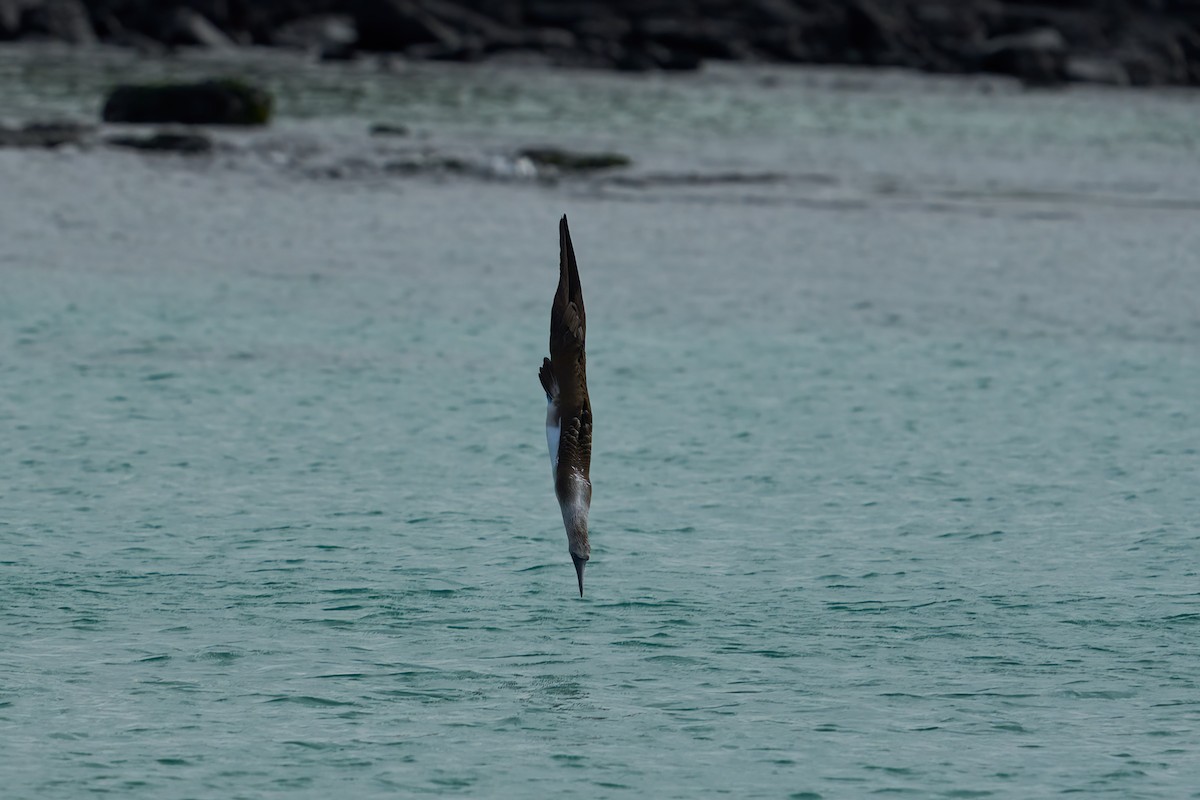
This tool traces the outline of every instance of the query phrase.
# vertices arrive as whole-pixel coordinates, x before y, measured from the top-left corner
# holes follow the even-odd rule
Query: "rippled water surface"
[[[0,778],[11,798],[380,797],[850,797],[899,792],[921,797],[1196,796],[1200,780],[1200,474],[1200,189],[1194,95],[1110,92],[1023,93],[1008,85],[898,75],[740,70],[677,78],[424,67],[315,69],[254,61],[284,97],[279,123],[205,159],[152,158],[98,148],[0,152]],[[548,472],[539,381],[557,269],[556,219],[570,215],[588,305],[590,384],[595,416],[593,557],[580,600]],[[525,142],[618,148],[636,159],[627,173],[557,181],[371,172],[324,178],[288,165],[310,150],[345,166],[376,120],[405,121],[423,141],[499,157]],[[131,71],[203,73],[211,63],[130,64],[110,54],[63,61],[12,50],[0,57],[6,118],[94,114],[102,81]]]

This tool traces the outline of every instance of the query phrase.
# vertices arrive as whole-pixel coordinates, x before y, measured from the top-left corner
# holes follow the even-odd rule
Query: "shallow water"
[[[478,70],[419,68],[417,78],[477,97],[507,86],[508,103],[404,100],[391,75],[329,71],[322,81],[392,98],[387,116],[486,155],[535,138],[623,148],[638,160],[628,179],[538,181],[378,175],[326,181],[246,148],[198,162],[103,151],[1,151],[0,440],[0,773],[8,798],[65,798],[104,792],[130,797],[639,796],[844,797],[886,792],[924,796],[1200,796],[1198,519],[1200,312],[1197,140],[1180,126],[1195,95],[1087,91],[1026,95],[1008,86],[859,73],[723,71],[679,81],[506,69],[489,84]],[[569,213],[588,303],[590,384],[595,415],[593,557],[580,601],[551,485],[538,380],[557,268],[555,222]],[[350,152],[373,112],[297,93],[267,141]],[[0,59],[14,117],[36,108],[84,115],[95,74],[79,70],[29,84],[30,53]],[[612,129],[596,131],[596,109],[623,104]],[[259,68],[282,86],[296,78],[269,63]]]

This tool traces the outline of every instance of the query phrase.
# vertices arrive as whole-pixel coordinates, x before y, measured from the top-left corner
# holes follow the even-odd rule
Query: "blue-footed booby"
[[[539,374],[548,402],[546,423],[547,439],[556,491],[582,598],[584,569],[589,558],[588,519],[592,490],[589,476],[592,436],[592,413],[587,390],[585,348],[586,316],[576,260],[569,232],[566,215],[559,222],[560,256],[559,284],[551,308],[549,345],[550,358],[544,359]]]

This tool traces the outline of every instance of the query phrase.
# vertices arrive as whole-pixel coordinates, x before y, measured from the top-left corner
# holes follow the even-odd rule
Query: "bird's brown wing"
[[[563,418],[559,446],[559,467],[556,482],[566,481],[572,471],[576,471],[586,480],[590,481],[590,463],[592,439],[592,420],[590,404],[585,401],[584,405],[571,415]]]
[[[552,307],[549,343],[551,369],[558,386],[560,407],[566,417],[587,405],[585,338],[586,334],[586,315],[576,260],[570,236],[567,220],[565,214],[560,221],[560,279]]]

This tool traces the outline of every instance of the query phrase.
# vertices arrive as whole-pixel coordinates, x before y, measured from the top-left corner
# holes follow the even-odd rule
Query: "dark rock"
[[[703,63],[703,59],[696,53],[685,50],[676,50],[670,49],[664,54],[655,55],[658,68],[665,71],[673,71],[682,72],[699,70]]]
[[[431,14],[423,5],[415,0],[357,0],[354,4],[354,17],[359,36],[358,44],[363,49],[377,51],[397,51],[406,50],[416,45],[440,45],[440,50],[430,52],[456,52],[464,49],[463,37],[450,26]]]
[[[6,40],[16,38],[21,31],[22,9],[22,4],[20,0],[0,0],[0,40]]]
[[[197,46],[219,49],[235,47],[236,43],[226,34],[203,15],[189,8],[179,8],[170,13],[165,42],[172,45]]]
[[[353,46],[357,42],[358,34],[354,18],[345,14],[323,14],[296,19],[283,24],[272,32],[270,41],[274,44],[295,49],[321,51],[327,48]]]
[[[986,71],[1015,76],[1028,86],[1052,86],[1061,84],[1067,80],[1067,48],[1065,40],[1057,30],[1050,28],[1043,28],[995,38],[983,43],[978,52],[980,68]]]
[[[630,158],[622,154],[610,152],[577,152],[554,147],[533,147],[520,150],[519,155],[528,159],[537,167],[548,167],[567,172],[590,171],[609,169],[627,166],[632,163]]]
[[[570,31],[559,28],[536,28],[528,30],[517,31],[515,36],[506,41],[497,41],[489,42],[489,49],[525,49],[546,52],[575,49],[578,45],[577,37]]]
[[[618,42],[594,40],[581,40],[575,49],[548,53],[551,63],[557,66],[578,69],[617,69],[619,63],[625,56],[626,50]]]
[[[1167,19],[1143,17],[1124,26],[1119,34],[1119,43],[1114,54],[1128,73],[1132,85],[1150,85],[1196,83],[1200,73],[1200,24],[1188,26]]]
[[[71,44],[84,45],[97,43],[97,37],[86,7],[80,0],[44,0],[44,2],[17,4],[25,6],[21,24],[27,30],[45,35]]]
[[[844,43],[848,49],[847,60],[874,66],[892,66],[944,71],[953,64],[925,32],[923,18],[938,18],[938,12],[923,4],[911,3],[885,3],[878,0],[854,0],[846,10]],[[964,15],[969,14],[971,3],[960,3],[951,10],[941,9],[943,13],[937,24],[940,28],[961,23]]]
[[[317,50],[317,56],[320,61],[325,62],[351,61],[358,58],[359,52],[355,42],[331,42],[323,45]]]
[[[410,58],[419,60],[442,61],[453,61],[469,63],[481,60],[485,52],[483,40],[475,36],[462,36],[452,43],[430,42],[411,45],[404,50],[405,54]]]
[[[585,21],[618,18],[624,16],[604,0],[528,0],[521,4],[523,11],[523,22],[530,25],[560,27],[571,29]]]
[[[491,52],[487,56],[488,64],[499,64],[523,67],[549,67],[557,64],[556,54],[525,48],[507,48]]]
[[[207,134],[190,132],[160,131],[145,136],[129,135],[110,136],[105,141],[112,146],[145,151],[194,155],[208,153],[214,149],[213,140]]]
[[[246,126],[268,124],[274,104],[271,95],[263,89],[237,80],[225,79],[189,84],[140,85],[121,85],[110,93],[103,110],[103,118],[106,122],[231,125]]]
[[[618,51],[614,59],[614,65],[618,70],[630,72],[640,72],[657,70],[676,71],[690,71],[698,69],[702,64],[702,59],[697,53],[684,50],[673,50],[658,42],[631,37]]]
[[[1106,27],[1123,28],[1128,24],[1128,8],[1116,10],[1118,3],[1113,3],[1114,13],[1110,15],[1069,3],[1032,3],[1008,2],[995,5],[989,17],[989,30],[991,36],[1025,35],[1030,32],[1045,29],[1052,29],[1058,32],[1069,47],[1094,52],[1104,49],[1106,42],[1111,42],[1114,31],[1106,31]]]
[[[361,48],[373,50],[401,50],[414,59],[476,61],[489,54],[515,50],[546,52],[574,49],[577,43],[574,34],[561,28],[535,27],[512,27],[488,15],[467,7],[465,3],[455,3],[442,0],[359,0],[357,20]]]
[[[1126,48],[1118,56],[1121,67],[1125,72],[1131,85],[1138,86],[1150,86],[1172,82],[1167,78],[1168,70],[1164,68],[1161,59],[1157,58],[1143,50]]]
[[[801,29],[797,26],[778,26],[759,32],[754,41],[755,48],[771,60],[802,63],[814,61],[810,48],[806,45]]]
[[[636,41],[651,41],[665,48],[675,55],[672,60],[680,60],[686,53],[698,63],[705,58],[726,59],[740,59],[748,57],[753,51],[740,35],[740,27],[733,21],[687,20],[663,18],[652,18],[637,24],[633,36]]]
[[[169,48],[161,40],[162,36],[153,37],[143,32],[127,27],[127,21],[108,8],[101,7],[92,9],[92,17],[97,35],[108,44],[132,49],[145,56],[159,56],[167,52]]]
[[[671,187],[690,186],[743,185],[765,185],[782,183],[790,179],[787,175],[777,172],[666,173],[660,172],[638,175],[620,175],[605,179],[610,184],[635,188],[646,188],[654,186],[667,186]],[[810,181],[826,185],[837,180],[821,175],[807,176]]]
[[[70,122],[33,122],[18,128],[10,128],[0,125],[0,147],[53,149],[66,145],[76,145],[83,144],[87,136],[95,130],[93,126]]]
[[[612,66],[619,71],[626,72],[647,72],[657,70],[659,61],[654,55],[641,48],[620,47],[613,56]],[[666,52],[661,48],[657,48],[661,51]]]
[[[581,39],[594,40],[618,41],[627,37],[632,32],[632,23],[627,19],[619,17],[605,15],[574,20],[566,27]]]
[[[795,4],[786,0],[745,0],[743,7],[743,12],[749,22],[755,25],[776,26],[786,26],[802,24],[807,20],[807,15]]]
[[[441,0],[421,0],[421,5],[440,22],[462,33],[476,36],[486,41],[498,42],[515,41],[520,37],[520,33],[514,28],[503,24],[496,20],[458,4]]]
[[[108,38],[108,42],[114,45],[129,48],[146,57],[153,57],[164,56],[170,52],[170,48],[158,40],[138,32],[123,29]]]
[[[880,57],[882,53],[895,49],[892,45],[896,38],[900,25],[893,19],[886,18],[881,9],[870,3],[853,2],[845,9],[845,41],[854,57],[862,63],[869,64],[888,63],[889,60]]]
[[[923,53],[937,60],[935,67],[941,71],[962,71],[962,62],[959,56],[963,50],[988,39],[990,32],[987,10],[976,3],[962,3],[955,0],[920,4],[914,10],[907,35],[911,41],[925,43]],[[922,68],[931,68],[928,64]]]
[[[418,154],[388,162],[382,166],[386,174],[407,176],[425,173],[465,173],[470,171],[470,164],[463,159],[453,156],[426,154]]]
[[[532,0],[449,0],[455,4],[462,6],[510,28],[520,28],[532,25],[533,21],[528,16],[528,6]]]
[[[404,137],[410,135],[410,131],[407,126],[398,124],[382,123],[377,123],[370,126],[369,133],[372,136],[389,137]]]
[[[1130,84],[1130,78],[1125,66],[1117,58],[1076,56],[1068,56],[1066,63],[1066,76],[1071,81],[1118,86],[1126,86]]]
[[[353,59],[360,50],[404,53],[406,57],[468,61],[499,57],[528,62],[634,70],[693,69],[711,59],[898,66],[941,72],[987,71],[1013,75],[1030,85],[1054,85],[1071,79],[1121,85],[1200,84],[1200,0],[757,0],[117,0],[0,0],[0,40],[29,36],[83,43],[101,40],[153,53],[163,46],[190,45],[225,47],[246,42],[304,49],[327,61]]]

